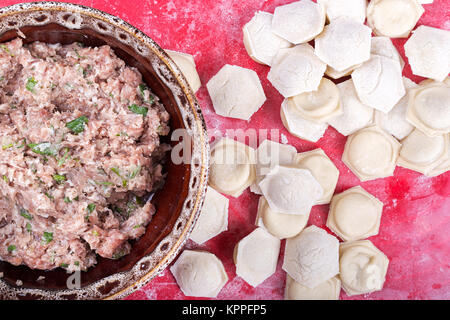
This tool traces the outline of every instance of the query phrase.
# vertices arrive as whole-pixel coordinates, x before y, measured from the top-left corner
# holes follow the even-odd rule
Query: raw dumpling
[[[273,61],[272,66],[267,76],[267,78],[276,89],[285,97],[291,97],[305,92],[317,90],[326,69],[326,64],[319,59],[314,53],[314,49],[308,44],[303,44],[287,49],[280,49]]]
[[[243,32],[244,36],[243,41],[248,54],[255,61],[262,64],[271,65],[274,57],[280,48],[287,48],[293,45],[286,40],[276,35],[272,30],[272,21],[273,15],[269,13],[261,11],[257,11],[254,16],[243,28]]]
[[[338,239],[328,233],[324,230],[313,225],[302,231],[299,235],[286,241],[285,254],[282,268],[296,281],[302,285],[311,289],[328,280],[339,273],[339,243]]]
[[[276,238],[263,229],[262,228],[258,228],[244,238],[236,245],[234,253],[234,259],[236,266],[236,274],[245,280],[249,284],[254,287],[258,286],[260,284],[274,273],[276,269],[280,248],[280,240]]]
[[[308,214],[313,206],[323,196],[323,190],[321,186],[314,177],[309,170],[295,168],[289,167],[275,166],[260,183],[260,187],[264,196],[269,204],[271,209],[281,213],[298,215],[299,214]]]
[[[424,11],[423,7],[414,0],[371,0],[367,8],[367,20],[368,24],[373,30],[376,35],[384,36],[394,38],[406,38],[414,27]]]
[[[352,19],[357,22],[363,24],[366,18],[366,12],[367,0],[318,0],[317,3],[322,4],[325,8],[327,17],[330,22],[334,20],[341,17],[346,17]]]
[[[322,32],[325,22],[325,11],[324,7],[309,0],[303,0],[280,6],[275,8],[272,24],[273,32],[292,43],[297,44],[304,43],[309,41]]]
[[[315,149],[315,150],[307,152],[297,154],[294,158],[294,166],[300,168],[309,170],[322,187],[323,189],[323,194],[321,198],[315,204],[325,204],[329,203],[333,195],[338,179],[339,175],[339,171],[333,163],[328,157],[322,149]]]
[[[228,207],[229,203],[228,199],[216,191],[208,185],[205,197],[201,213],[190,236],[192,240],[199,244],[203,243],[214,237],[227,229],[228,225]]]
[[[447,158],[448,154],[448,135],[442,135],[431,137],[428,136],[416,128],[411,134],[402,141],[402,147],[399,154],[398,165],[421,173],[426,174]]]
[[[326,224],[332,231],[345,241],[350,241],[363,239],[378,234],[383,205],[383,203],[359,186],[347,190],[344,192],[334,196],[332,200],[329,213]]]
[[[329,66],[327,66],[327,68],[325,72],[326,75],[334,79],[339,79],[345,76],[351,75],[351,74],[354,70],[355,69],[361,65],[362,64],[358,64],[358,65],[353,66],[346,69],[342,71],[338,71],[335,69]]]
[[[303,230],[307,223],[309,218],[309,214],[304,214],[296,215],[279,213],[271,209],[266,200],[263,196],[261,196],[258,203],[258,211],[256,221],[256,225],[265,229],[274,236],[280,239],[290,238],[295,236]]]
[[[324,123],[328,120],[343,113],[340,102],[339,91],[336,85],[330,80],[323,77],[317,90],[303,93],[289,98],[296,110],[303,117],[307,120],[314,121],[320,123]]]
[[[398,61],[400,65],[402,70],[403,70],[405,63],[404,61],[393,44],[390,38],[381,36],[377,36],[379,37],[372,37],[371,42],[371,54],[373,55],[377,55],[386,57],[395,60],[393,61]]]
[[[334,277],[322,283],[311,289],[296,282],[293,278],[286,274],[285,300],[339,300],[340,293],[341,287],[341,283],[338,277]]]
[[[193,56],[185,53],[169,50],[165,49],[166,53],[171,57],[178,66],[188,82],[188,83],[194,92],[198,91],[201,86],[201,82],[198,74],[196,69],[196,65]]]
[[[256,151],[257,162],[256,165],[256,178],[254,183],[250,187],[252,192],[259,194],[263,194],[262,193],[259,187],[259,184],[267,173],[277,164],[282,165],[288,165],[292,163],[293,158],[296,153],[295,147],[288,145],[282,144],[266,139],[261,143]]]
[[[371,31],[369,27],[350,19],[343,17],[331,21],[331,23],[325,27],[323,32],[315,38],[315,54],[324,62],[329,66],[341,72],[351,67],[364,62],[370,59],[371,35]]]
[[[307,120],[300,115],[295,109],[291,100],[286,98],[281,105],[280,113],[281,119],[283,124],[289,132],[293,135],[298,137],[309,141],[316,142],[323,136],[328,126],[326,123],[318,123],[313,121]]]
[[[211,147],[211,161],[209,183],[212,187],[221,192],[234,197],[239,197],[244,190],[252,184],[255,178],[255,170],[254,165],[256,161],[255,156],[255,150],[242,143],[227,138],[223,138]]]
[[[328,123],[337,130],[337,131],[345,136],[349,135],[367,126],[372,122],[374,110],[360,101],[354,88],[353,81],[350,79],[338,84],[337,86],[340,92],[341,101],[341,105],[343,109],[343,114],[329,120]]]
[[[450,72],[450,31],[421,25],[415,30],[404,46],[405,52],[414,74],[424,77],[431,78],[438,81],[444,81]]]
[[[370,60],[364,63],[359,67],[354,70],[351,76],[358,96],[363,103],[382,112],[387,113],[394,107],[405,94],[405,89],[403,84],[401,68],[399,62],[383,56],[372,55]]]
[[[339,267],[340,265],[340,279],[344,290],[349,296],[368,293],[381,290],[384,284],[388,266],[389,260],[384,253],[374,246],[372,242],[368,240],[359,240],[361,241],[346,242],[342,243],[339,248],[340,256]]]
[[[262,106],[266,99],[264,92],[259,79],[255,71],[237,66],[227,64],[214,76],[207,82],[207,88],[211,98],[215,111],[218,115],[245,120],[249,120],[252,115]]]
[[[409,122],[429,136],[436,136],[448,133],[450,132],[450,86],[444,83],[435,82],[410,90],[408,98],[407,118]]]
[[[216,297],[228,280],[228,277],[224,269],[222,262],[212,253],[202,251],[184,250],[177,260],[170,269],[178,284],[181,290],[186,296],[199,297]]]
[[[395,169],[399,152],[401,146],[399,142],[390,135],[386,133],[377,126],[371,126],[366,128],[362,129],[348,137],[344,150],[342,160],[361,181],[365,181],[392,176]]]
[[[407,93],[405,95],[394,107],[389,113],[385,113],[378,110],[375,111],[375,123],[382,129],[389,133],[395,137],[399,140],[401,140],[407,136],[415,128],[406,120],[406,115],[409,98],[409,91],[418,86],[414,82],[404,76],[403,78],[404,85]]]

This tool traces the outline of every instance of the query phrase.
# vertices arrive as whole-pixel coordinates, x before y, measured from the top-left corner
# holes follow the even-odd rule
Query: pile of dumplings
[[[283,124],[292,135],[316,143],[330,125],[347,138],[342,160],[361,182],[392,176],[397,165],[419,172],[430,177],[450,171],[450,32],[423,25],[415,27],[424,10],[422,5],[433,1],[401,0],[332,0],[302,0],[277,7],[273,14],[259,11],[243,28],[243,43],[250,57],[258,63],[270,66],[267,79],[284,98],[280,108],[280,116]],[[322,149],[300,153],[292,146],[265,139],[256,150],[243,143],[224,137],[212,145],[209,185],[201,214],[191,235],[192,240],[200,245],[228,229],[228,196],[238,197],[248,188],[260,196],[255,224],[257,228],[235,245],[234,256],[236,274],[255,288],[275,272],[282,240],[287,238],[282,268],[286,273],[285,299],[339,299],[341,287],[348,295],[365,294],[383,289],[389,262],[388,257],[366,238],[378,234],[383,207],[382,202],[359,186],[334,194],[340,172]],[[207,84],[215,112],[221,116],[247,120],[264,104],[266,98],[257,74],[253,70],[226,64]],[[186,249],[171,269],[182,291],[189,296],[216,297],[228,280],[221,261],[211,253]],[[337,237],[314,225],[306,227],[312,205],[330,204],[327,226]],[[405,63],[389,38],[408,38],[404,46],[413,74],[427,78],[418,84],[401,75]],[[192,277],[200,269],[205,277]]]

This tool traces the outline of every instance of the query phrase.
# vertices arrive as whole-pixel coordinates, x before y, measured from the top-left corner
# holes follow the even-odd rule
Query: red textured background
[[[225,64],[232,64],[255,70],[260,78],[267,97],[265,104],[248,122],[220,117],[215,114],[205,85],[197,93],[211,136],[230,128],[255,129],[280,129],[299,153],[321,147],[341,172],[336,191],[338,193],[356,185],[360,185],[383,202],[384,206],[379,235],[368,238],[389,257],[390,263],[384,289],[371,294],[351,297],[341,294],[341,299],[450,299],[450,172],[434,178],[428,178],[418,173],[398,167],[393,177],[361,183],[342,162],[341,158],[346,138],[330,127],[317,144],[304,141],[289,134],[282,125],[279,114],[282,97],[270,84],[266,78],[269,68],[256,63],[249,58],[242,43],[242,26],[251,19],[255,11],[261,10],[273,13],[274,7],[293,1],[287,0],[172,0],[168,1],[158,0],[75,0],[71,2],[93,7],[122,18],[146,33],[164,48],[187,52],[194,56],[203,85]],[[218,299],[283,299],[285,275],[281,268],[284,248],[284,240],[276,273],[255,289],[236,276],[232,256],[234,244],[254,229],[258,197],[247,190],[239,199],[230,198],[229,226],[227,231],[200,246],[189,240],[185,248],[198,248],[215,253],[223,262],[230,280],[219,294]],[[127,299],[186,299],[178,287],[170,271],[166,270],[140,290],[130,295]],[[433,4],[424,5],[426,12],[417,23],[450,30],[450,0],[435,0]],[[309,223],[324,228],[329,206],[323,205],[313,207]],[[412,75],[409,64],[404,68],[404,74],[417,82],[422,79]],[[406,40],[394,40],[405,61],[403,46]],[[0,6],[32,1],[2,0]]]

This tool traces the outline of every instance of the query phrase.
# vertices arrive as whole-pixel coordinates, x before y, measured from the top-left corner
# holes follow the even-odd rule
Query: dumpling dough
[[[438,83],[434,82],[424,86],[420,86],[417,88],[410,91],[409,94],[407,114],[407,120],[429,136],[437,136],[450,132],[450,87],[444,83]]]
[[[340,256],[340,277],[344,291],[350,296],[368,293],[381,290],[384,284],[389,262],[389,260],[384,253],[374,246],[372,242],[368,240],[359,240],[361,241],[346,242],[342,243],[339,248]]]
[[[340,104],[339,91],[336,85],[330,80],[323,77],[317,90],[303,93],[289,98],[295,107],[297,112],[299,112],[301,116],[308,120],[320,123],[324,123],[328,120],[343,113],[342,108]]]
[[[303,230],[307,223],[309,218],[309,214],[304,214],[296,215],[279,213],[271,209],[266,200],[263,196],[261,196],[258,203],[258,211],[256,221],[256,225],[265,229],[274,236],[280,239],[290,238],[295,236]]]
[[[312,206],[323,196],[323,190],[321,186],[314,177],[309,170],[279,166],[275,166],[266,176],[259,185],[265,198],[269,204],[271,209],[281,213],[298,215],[301,214],[308,214],[311,210]]]
[[[309,0],[303,0],[280,6],[275,8],[272,24],[273,32],[292,43],[297,44],[304,43],[309,41],[322,32],[325,22],[325,11],[324,7]]]
[[[340,293],[341,287],[341,283],[338,277],[334,277],[322,283],[311,289],[296,282],[293,278],[286,274],[285,300],[339,300]]]
[[[295,136],[309,141],[316,142],[323,136],[328,126],[326,123],[318,123],[313,121],[307,120],[300,115],[295,109],[290,99],[285,99],[281,106],[280,113],[281,119],[283,124],[290,133]]]
[[[333,195],[338,179],[339,175],[339,171],[322,149],[315,149],[315,150],[307,152],[297,154],[294,158],[294,164],[296,167],[309,170],[322,187],[323,189],[323,194],[321,198],[315,204],[325,204],[329,203]]]
[[[256,287],[273,274],[276,270],[281,242],[262,228],[258,228],[244,238],[236,245],[234,253],[234,259],[236,266],[236,274],[246,281],[250,286]]]
[[[245,120],[249,120],[252,115],[262,106],[266,99],[264,92],[259,79],[255,71],[237,66],[227,64],[214,76],[207,82],[207,88],[211,98],[215,111],[218,115]]]
[[[205,197],[201,213],[190,236],[192,240],[199,244],[203,243],[214,237],[227,229],[228,225],[228,212],[229,200],[209,186],[208,185]]]
[[[367,0],[318,0],[317,3],[322,4],[325,8],[327,17],[330,22],[338,18],[342,17],[346,17],[352,19],[357,22],[363,24],[366,18],[366,14]]]
[[[448,144],[447,149],[447,155],[430,170],[426,173],[427,176],[432,177],[437,176],[446,172],[450,170],[450,134],[448,134],[447,137]]]
[[[405,63],[404,61],[393,44],[390,38],[381,36],[377,37],[372,37],[371,44],[371,54],[373,55],[377,55],[386,57],[395,60],[393,61],[398,61],[400,65],[402,70],[404,69]]]
[[[378,110],[375,111],[375,123],[382,129],[389,133],[395,137],[399,140],[401,140],[407,136],[415,128],[406,120],[406,115],[409,98],[409,91],[418,86],[414,82],[404,76],[403,78],[404,85],[407,93],[405,95],[394,107],[389,113],[385,113]]]
[[[305,92],[317,90],[326,69],[326,64],[319,59],[314,53],[314,49],[308,44],[303,44],[287,49],[280,49],[273,61],[272,66],[267,76],[267,78],[276,89],[285,97],[291,97]]]
[[[371,31],[369,27],[350,19],[343,17],[331,21],[331,23],[325,27],[323,32],[315,38],[315,54],[324,62],[331,67],[338,71],[343,71],[351,67],[364,62],[370,59],[371,35]]]
[[[258,11],[248,23],[244,25],[243,30],[244,37],[243,38],[244,45],[250,57],[256,62],[270,66],[274,57],[279,49],[291,47],[293,45],[286,40],[276,35],[272,30],[272,23],[273,15],[266,12]]]
[[[383,205],[383,203],[359,186],[348,189],[344,192],[334,196],[331,202],[329,214],[325,225],[345,241],[351,241],[363,239],[378,234]]]
[[[444,81],[450,72],[450,31],[421,25],[415,30],[404,46],[406,55],[411,66],[412,71],[416,75],[433,79],[439,81]]]
[[[373,30],[376,35],[379,35],[394,38],[406,38],[414,27],[424,11],[423,7],[414,0],[371,0],[367,8],[367,20],[368,24]]]
[[[304,230],[294,238],[287,239],[286,243],[284,259],[282,268],[296,281],[302,285],[311,289],[328,280],[339,273],[339,240],[322,229],[312,225]]]
[[[201,82],[198,74],[196,69],[196,65],[194,59],[192,55],[180,52],[165,49],[166,53],[171,57],[180,69],[183,74],[188,82],[188,83],[194,92],[197,92],[201,86]]]
[[[250,187],[251,191],[258,194],[262,194],[262,193],[259,187],[259,184],[267,173],[277,164],[282,165],[290,165],[292,162],[294,156],[297,152],[294,146],[282,144],[266,139],[261,143],[256,151],[257,162],[256,165],[256,178],[254,183]]]
[[[358,97],[352,80],[350,79],[338,84],[337,86],[340,92],[341,101],[341,105],[343,109],[343,114],[329,120],[328,123],[337,130],[337,131],[345,136],[349,135],[365,127],[371,123],[373,118],[374,110],[360,101]]]
[[[186,296],[197,297],[216,297],[228,280],[228,277],[224,269],[222,262],[213,254],[208,252],[202,251],[184,250],[177,260],[170,269],[178,284],[181,290]]]
[[[334,79],[339,79],[345,76],[351,75],[351,74],[354,70],[355,69],[361,65],[362,64],[358,64],[358,65],[353,66],[346,69],[342,71],[338,71],[335,69],[329,66],[327,66],[327,68],[325,72],[326,75]]]
[[[429,137],[416,128],[411,134],[402,141],[402,146],[398,160],[398,165],[421,173],[426,174],[447,158],[448,154],[448,135],[444,135]]]
[[[255,170],[254,165],[256,161],[255,156],[255,150],[242,143],[227,138],[223,138],[211,147],[211,161],[209,183],[212,187],[221,192],[234,197],[239,197],[244,190],[252,184],[255,178]]]
[[[342,160],[361,181],[365,181],[392,176],[395,168],[399,152],[401,146],[399,142],[390,135],[386,133],[377,126],[371,126],[366,128],[362,129],[348,137],[344,150]]]
[[[382,112],[387,113],[394,107],[405,94],[405,89],[403,84],[401,68],[399,62],[383,56],[372,55],[370,60],[364,63],[359,67],[354,70],[351,76],[358,96],[363,103]]]

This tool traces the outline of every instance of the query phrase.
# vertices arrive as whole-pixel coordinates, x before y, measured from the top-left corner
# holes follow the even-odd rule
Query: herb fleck
[[[83,116],[80,117],[67,123],[66,126],[66,127],[70,129],[73,133],[78,134],[84,131],[85,127],[85,124],[89,123],[87,122],[89,121],[87,117],[83,115]]]
[[[139,106],[135,104],[133,104],[129,106],[128,105],[128,109],[132,112],[136,114],[139,114],[144,116],[144,117],[146,116],[148,112],[148,108],[146,107]]]
[[[38,82],[34,77],[31,77],[27,79],[26,88],[29,91],[34,94],[35,92],[35,88]]]

